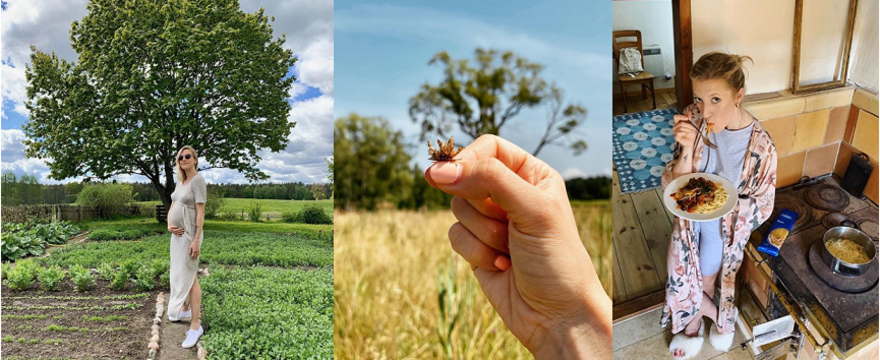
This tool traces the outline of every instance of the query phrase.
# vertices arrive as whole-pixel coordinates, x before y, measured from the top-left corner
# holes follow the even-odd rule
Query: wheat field
[[[405,211],[386,210],[375,212],[335,212],[334,281],[334,351],[336,359],[532,359],[531,355],[507,329],[483,295],[471,273],[470,267],[449,246],[447,230],[456,220],[450,211]],[[607,203],[573,206],[581,236],[607,293],[611,292],[612,280],[611,207]],[[441,312],[441,297],[444,304],[445,318]]]

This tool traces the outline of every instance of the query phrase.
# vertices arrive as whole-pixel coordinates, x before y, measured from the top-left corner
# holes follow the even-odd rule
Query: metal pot
[[[876,247],[872,240],[864,233],[857,229],[846,226],[838,226],[828,230],[824,235],[821,255],[824,262],[835,272],[843,275],[854,276],[861,275],[876,258]],[[831,254],[827,247],[828,240],[844,238],[852,241],[862,246],[866,249],[871,260],[862,264],[856,264],[847,262],[840,259]]]

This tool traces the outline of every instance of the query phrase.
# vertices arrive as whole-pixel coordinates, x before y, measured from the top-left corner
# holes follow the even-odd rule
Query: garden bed
[[[2,311],[2,342],[4,359],[25,358],[80,358],[113,359],[144,358],[147,352],[146,346],[155,311],[156,295],[159,289],[148,292],[118,291],[108,288],[109,281],[98,280],[93,288],[83,292],[74,291],[72,282],[64,281],[60,286],[60,291],[41,291],[36,284],[24,291],[13,291],[3,284]]]

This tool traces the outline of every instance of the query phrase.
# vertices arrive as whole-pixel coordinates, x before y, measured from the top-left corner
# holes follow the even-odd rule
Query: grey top
[[[179,182],[171,196],[173,203],[169,216],[169,220],[171,224],[185,229],[187,233],[195,232],[193,228],[195,224],[195,203],[206,203],[206,183],[201,174],[196,174],[193,178],[185,183]]]
[[[717,145],[717,149],[712,149],[708,146],[702,146],[702,158],[699,169],[706,169],[702,172],[718,175],[732,182],[735,186],[739,183],[743,169],[745,157],[754,125],[754,121],[744,128],[735,130],[724,129],[720,132],[710,137],[710,141]],[[698,239],[700,251],[701,272],[705,275],[712,275],[717,273],[720,269],[723,249],[721,236],[720,219],[695,223],[695,233],[699,234]]]

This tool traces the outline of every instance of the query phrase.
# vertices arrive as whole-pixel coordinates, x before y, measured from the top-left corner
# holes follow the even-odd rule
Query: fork
[[[710,141],[706,135],[703,135],[702,131],[700,131],[700,128],[689,119],[687,122],[689,124],[697,130],[697,132],[705,145],[706,145],[713,149],[717,149],[717,146]],[[708,132],[708,127],[707,129],[707,134]]]

